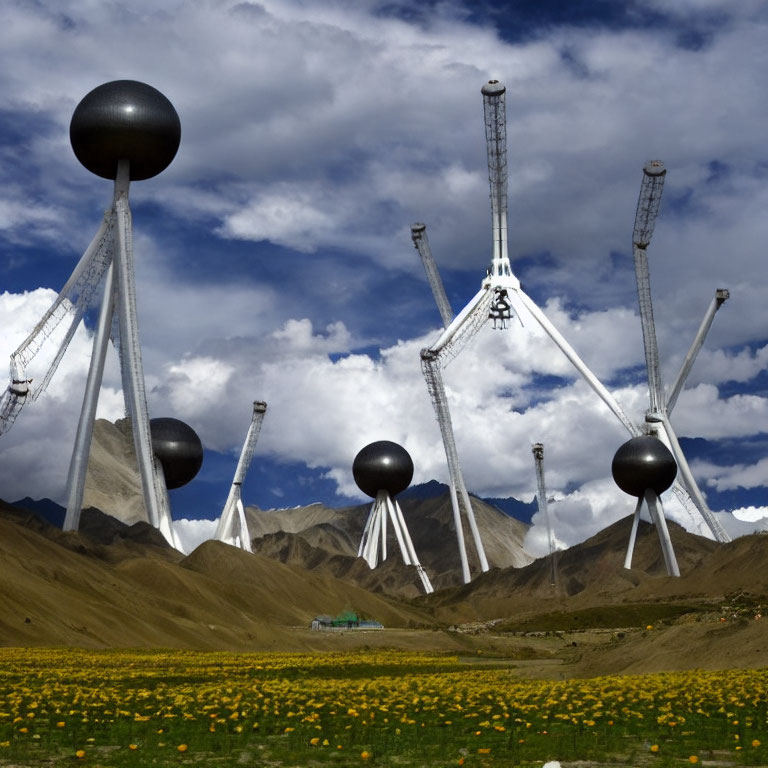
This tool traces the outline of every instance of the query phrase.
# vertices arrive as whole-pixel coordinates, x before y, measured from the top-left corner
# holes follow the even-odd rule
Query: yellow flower
[[[372,755],[373,754],[365,750],[364,749],[361,753],[361,757],[364,761],[365,760],[369,759]]]
[[[754,739],[751,743],[753,748],[754,747],[756,748],[760,746],[761,744],[760,740],[756,739]]]
[[[492,751],[491,750],[490,748],[478,748],[477,751],[478,754],[488,754]]]
[[[695,755],[691,755],[688,759],[690,763],[695,764],[699,763],[699,757]]]
[[[320,737],[314,737],[310,739],[310,745],[315,746],[319,745],[320,741]]]
[[[131,751],[138,749],[138,745],[134,743],[132,743],[128,745],[128,746]]]
[[[80,749],[76,751],[75,756],[79,759],[80,759],[84,758],[86,754],[85,750]]]
[[[653,630],[653,625],[650,624],[645,627],[646,631],[650,631]]]
[[[181,753],[183,753],[187,751],[188,747],[186,744],[179,744],[177,747],[177,751]]]
[[[21,727],[20,729],[19,727],[19,732],[24,734],[28,733],[28,728],[26,727]]]
[[[61,728],[65,727],[66,723],[64,721],[60,721],[56,723],[56,727]]]
[[[649,750],[653,753],[657,753],[659,750],[659,745],[657,744],[652,744],[649,748]]]

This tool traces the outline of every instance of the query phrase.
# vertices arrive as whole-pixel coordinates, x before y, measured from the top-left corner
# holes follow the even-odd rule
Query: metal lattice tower
[[[647,162],[644,167],[633,232],[633,254],[649,390],[649,409],[646,415],[646,432],[654,433],[671,449],[683,481],[676,482],[672,490],[686,509],[690,509],[690,499],[718,542],[727,542],[731,539],[714,517],[695,480],[669,420],[669,414],[674,406],[717,311],[729,295],[727,290],[718,290],[704,318],[672,388],[669,399],[665,399],[661,375],[656,332],[653,311],[647,250],[652,238],[661,201],[666,170],[661,160]],[[662,524],[663,509],[659,500],[657,516],[648,506],[655,521]]]
[[[252,552],[250,536],[242,500],[242,485],[251,463],[267,406],[264,401],[254,401],[252,418],[246,436],[229,493],[218,523],[214,539],[242,548],[248,552]]]
[[[430,249],[426,233],[426,226],[422,223],[416,223],[411,226],[412,241],[420,256],[434,297],[445,328],[450,324],[454,316],[446,295],[445,289]]]
[[[435,278],[437,271],[431,251],[426,244],[425,225],[419,224],[412,225],[412,235],[422,260],[445,326],[437,341],[421,353],[422,367],[430,397],[437,416],[446,455],[450,477],[450,490],[464,581],[469,582],[470,574],[462,527],[462,514],[467,518],[475,541],[480,567],[484,572],[488,567],[459,464],[447,400],[440,370],[456,357],[482,326],[490,320],[495,328],[507,329],[514,312],[532,317],[580,373],[589,385],[632,435],[638,435],[640,431],[628,418],[614,398],[595,376],[535,303],[522,289],[510,266],[507,243],[507,189],[508,183],[505,102],[505,87],[495,79],[482,87],[491,205],[492,241],[492,259],[480,289],[459,314],[453,317],[441,284]]]
[[[147,179],[161,172],[172,160],[180,143],[180,121],[171,103],[156,88],[134,81],[123,80],[107,83],[93,90],[77,105],[70,127],[70,142],[77,158],[88,170],[101,177],[114,180],[114,196],[99,229],[50,309],[11,357],[11,382],[0,399],[0,434],[10,429],[23,407],[44,392],[65,353],[85,312],[96,303],[99,284],[104,285],[99,318],[67,482],[67,509],[63,529],[78,530],[97,403],[110,335],[118,344],[126,412],[131,419],[134,445],[141,479],[144,503],[149,522],[161,531],[171,545],[179,548],[172,524],[163,470],[153,453],[137,319],[129,187],[131,180]],[[52,361],[35,389],[27,372],[40,350],[56,345]]]
[[[557,586],[556,557],[556,549],[554,535],[549,514],[544,474],[543,459],[544,461],[544,447],[542,443],[535,443],[532,447],[532,451],[535,463],[537,483],[537,499],[538,509],[544,519],[547,531],[549,554],[551,566],[551,582],[552,586]]]

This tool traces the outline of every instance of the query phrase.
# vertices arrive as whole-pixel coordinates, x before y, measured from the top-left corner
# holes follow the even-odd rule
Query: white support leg
[[[64,531],[78,531],[79,524],[96,411],[110,335],[116,287],[116,276],[114,264],[110,264],[106,276],[103,296],[97,328],[93,340],[92,353],[83,402],[67,479],[67,508],[63,527]]]
[[[123,179],[125,192],[115,202],[117,218],[117,243],[115,262],[117,266],[119,290],[118,311],[120,338],[121,367],[127,407],[131,415],[135,450],[142,483],[143,495],[149,523],[163,532],[171,546],[176,546],[169,511],[161,506],[160,490],[156,475],[152,448],[137,319],[130,211],[127,198],[129,173],[127,161],[119,161],[117,187]]]
[[[469,521],[482,571],[488,571],[488,565],[481,538],[474,519],[474,515],[464,483],[459,463],[453,432],[450,413],[438,361],[430,351],[423,351],[422,356],[422,367],[432,402],[436,413],[445,451],[449,471],[451,499],[464,583],[469,583],[471,578],[468,563],[461,516],[461,505]]]
[[[387,559],[387,521],[388,517],[387,512],[387,504],[388,494],[382,504],[382,509],[380,513],[381,518],[380,529],[381,527],[380,540],[380,552],[381,562]]]
[[[712,324],[716,313],[730,295],[728,289],[718,289],[708,308],[703,320],[689,349],[673,385],[666,403],[666,411],[668,415],[672,412],[681,391]]]
[[[471,580],[467,554],[463,530],[463,526],[455,483],[451,476],[450,481],[449,491],[453,514],[454,524],[456,531],[462,574],[464,583],[468,584]]]
[[[238,495],[236,504],[238,525],[239,529],[239,541],[237,545],[242,549],[250,553],[252,553],[251,539],[248,527],[243,504],[241,497]]]
[[[628,547],[625,559],[624,566],[625,569],[631,569],[631,566],[640,516],[641,509],[644,499],[643,497],[639,497],[635,509]]]
[[[720,526],[707,504],[690,469],[686,458],[680,446],[676,435],[667,416],[662,416],[662,423],[669,447],[677,463],[679,472],[682,476],[683,485],[693,500],[716,540],[721,543],[726,543],[731,541],[730,535]]]
[[[366,546],[369,538],[373,520],[374,511],[376,507],[375,501],[371,505],[366,520],[357,553],[357,557],[365,557]]]
[[[416,568],[426,593],[430,594],[435,591],[430,580],[417,555],[399,503],[395,500],[388,500],[393,515],[393,519],[397,519],[401,528],[406,549],[407,549],[409,560],[406,560],[406,564],[413,564]],[[404,553],[404,559],[406,559],[405,551]]]
[[[154,488],[160,514],[160,524],[158,528],[170,545],[176,549],[182,551],[173,527],[167,488],[163,470],[159,460],[153,458],[154,468]]]
[[[603,401],[630,433],[634,437],[642,433],[628,418],[616,400],[585,364],[570,345],[535,303],[521,288],[514,292],[528,311],[565,355],[589,385]]]
[[[403,560],[406,565],[412,565],[413,563],[405,538],[408,534],[404,521],[401,516],[398,516],[397,511],[399,508],[396,503],[388,496],[386,500],[386,506],[398,543]]]
[[[660,499],[652,489],[647,489],[645,493],[645,500],[650,512],[656,526],[668,575],[675,577],[679,577],[680,573],[678,565],[667,526],[662,504]]]

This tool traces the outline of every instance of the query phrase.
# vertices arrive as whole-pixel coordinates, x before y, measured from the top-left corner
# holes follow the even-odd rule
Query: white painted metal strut
[[[25,369],[61,322],[68,318],[69,327],[35,396],[43,389],[55,372],[84,313],[94,300],[94,296],[105,272],[103,298],[93,342],[92,355],[67,481],[67,510],[64,523],[65,530],[78,530],[87,468],[99,391],[102,382],[107,345],[117,317],[120,337],[119,351],[126,409],[131,418],[134,442],[141,479],[143,496],[149,522],[161,531],[170,545],[179,548],[173,528],[164,476],[153,455],[137,324],[130,210],[128,202],[130,178],[128,161],[119,160],[112,205],[105,215],[100,228],[54,303],[25,341],[12,356],[11,366],[16,378],[23,379]],[[16,405],[10,404],[17,414],[27,397],[19,390]],[[0,433],[13,422],[6,420],[0,427]]]
[[[420,563],[399,504],[386,490],[380,490],[370,508],[358,550],[358,557],[363,557],[371,569],[375,569],[381,559],[382,563],[387,557],[387,517],[391,523],[405,566],[415,566],[424,590],[428,594],[434,591],[432,584],[424,568]]]
[[[447,298],[443,283],[436,266],[427,238],[425,223],[414,223],[411,227],[412,240],[421,258],[425,271],[428,280],[445,328],[449,326],[453,319],[454,315]]]
[[[718,307],[728,298],[728,291],[718,291],[701,325],[672,390],[669,400],[665,401],[662,383],[650,285],[647,249],[651,241],[661,200],[666,169],[661,161],[651,161],[644,166],[643,175],[633,231],[633,250],[639,306],[649,387],[649,409],[646,416],[646,423],[648,431],[654,431],[661,426],[665,440],[672,451],[683,479],[682,484],[684,492],[689,494],[702,517],[717,541],[724,542],[730,541],[730,537],[719,524],[709,508],[691,472],[668,417],[670,401],[674,405],[711,324]],[[666,520],[660,519],[658,524],[666,529]]]
[[[67,505],[63,531],[78,531],[83,501],[85,484],[99,392],[101,387],[107,350],[109,342],[117,286],[114,265],[111,263],[107,271],[101,308],[97,327],[93,340],[92,353],[81,412],[67,478]]]
[[[506,138],[505,87],[497,81],[491,81],[482,88],[490,189],[492,236],[492,259],[480,289],[460,313],[448,323],[437,292],[433,289],[445,327],[435,343],[421,353],[422,368],[440,428],[449,468],[451,499],[464,581],[469,582],[470,575],[462,527],[462,510],[466,515],[472,530],[483,572],[488,569],[483,548],[459,465],[449,410],[440,370],[463,349],[483,324],[492,319],[495,328],[506,328],[511,317],[513,304],[525,309],[535,319],[591,387],[632,435],[641,435],[640,429],[631,422],[617,402],[533,301],[522,289],[510,266],[507,239],[507,200],[508,172]],[[426,258],[416,243],[428,272],[427,262],[432,263],[431,250]]]
[[[666,410],[667,414],[671,413],[681,392],[706,337],[713,322],[715,315],[724,302],[729,298],[730,294],[727,289],[717,289],[684,360],[680,370],[672,386],[666,404]]]
[[[268,405],[262,401],[254,401],[252,416],[228,496],[216,528],[214,539],[242,548],[248,552],[252,551],[251,542],[242,500],[242,485],[252,460],[264,417]]]
[[[544,519],[548,538],[548,544],[551,567],[551,582],[552,586],[556,586],[557,582],[557,578],[555,556],[555,542],[549,513],[544,474],[543,462],[544,456],[544,447],[542,443],[537,443],[532,446],[532,450],[535,462],[537,482],[537,499],[539,511]]]

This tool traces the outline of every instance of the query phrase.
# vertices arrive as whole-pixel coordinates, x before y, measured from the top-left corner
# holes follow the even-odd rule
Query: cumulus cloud
[[[760,3],[690,0],[675,6],[644,0],[667,21],[652,28],[546,27],[510,44],[488,23],[469,23],[462,3],[441,3],[417,23],[382,15],[374,3],[203,2],[67,3],[11,4],[0,54],[1,105],[15,129],[0,165],[9,182],[0,204],[6,275],[20,279],[18,247],[51,249],[51,260],[69,258],[86,244],[111,189],[79,167],[67,144],[67,128],[75,103],[98,83],[128,76],[151,83],[171,97],[182,119],[183,140],[177,159],[160,177],[132,185],[136,227],[138,310],[151,412],[189,420],[212,449],[237,452],[252,399],[270,404],[258,450],[324,470],[343,494],[358,495],[349,469],[356,450],[375,438],[401,441],[415,457],[416,480],[447,479],[441,440],[420,372],[418,352],[438,334],[426,282],[422,301],[380,286],[421,278],[407,228],[412,221],[426,221],[433,250],[458,306],[476,291],[491,249],[480,84],[494,76],[507,83],[511,256],[525,287],[597,375],[616,384],[618,398],[633,420],[641,421],[647,401],[630,240],[642,166],[650,158],[664,159],[668,169],[664,199],[649,257],[664,378],[672,381],[715,288],[730,288],[732,297],[719,313],[672,419],[679,434],[717,440],[755,435],[766,422],[766,397],[752,385],[766,367],[764,254],[768,192],[762,129],[768,108],[761,67],[768,38],[768,14]],[[535,483],[530,443],[544,441],[556,537],[565,546],[632,511],[606,475],[613,453],[627,435],[525,311],[506,334],[485,329],[444,374],[459,451],[469,488],[480,494],[532,498]],[[90,351],[89,333],[79,330],[48,395],[28,408],[0,445],[3,496],[26,495],[32,474],[36,492],[56,498],[65,473]],[[44,312],[54,293],[45,288],[50,261],[22,287],[0,297],[4,333],[0,356],[8,355]],[[695,461],[694,470],[717,490],[764,487],[764,461],[748,467]],[[233,249],[266,245],[291,267],[268,269],[256,254],[248,271],[231,269]],[[101,415],[123,415],[118,371],[112,354],[100,403]],[[682,45],[682,27],[705,30],[706,45]],[[383,308],[410,320],[392,328],[376,319]],[[697,526],[669,501],[670,517]],[[743,385],[735,395],[720,394],[725,381]],[[359,302],[340,320],[350,294]]]
[[[173,521],[173,527],[179,543],[182,553],[189,554],[201,544],[208,540],[213,539],[218,521],[214,520],[195,520],[180,518]]]

